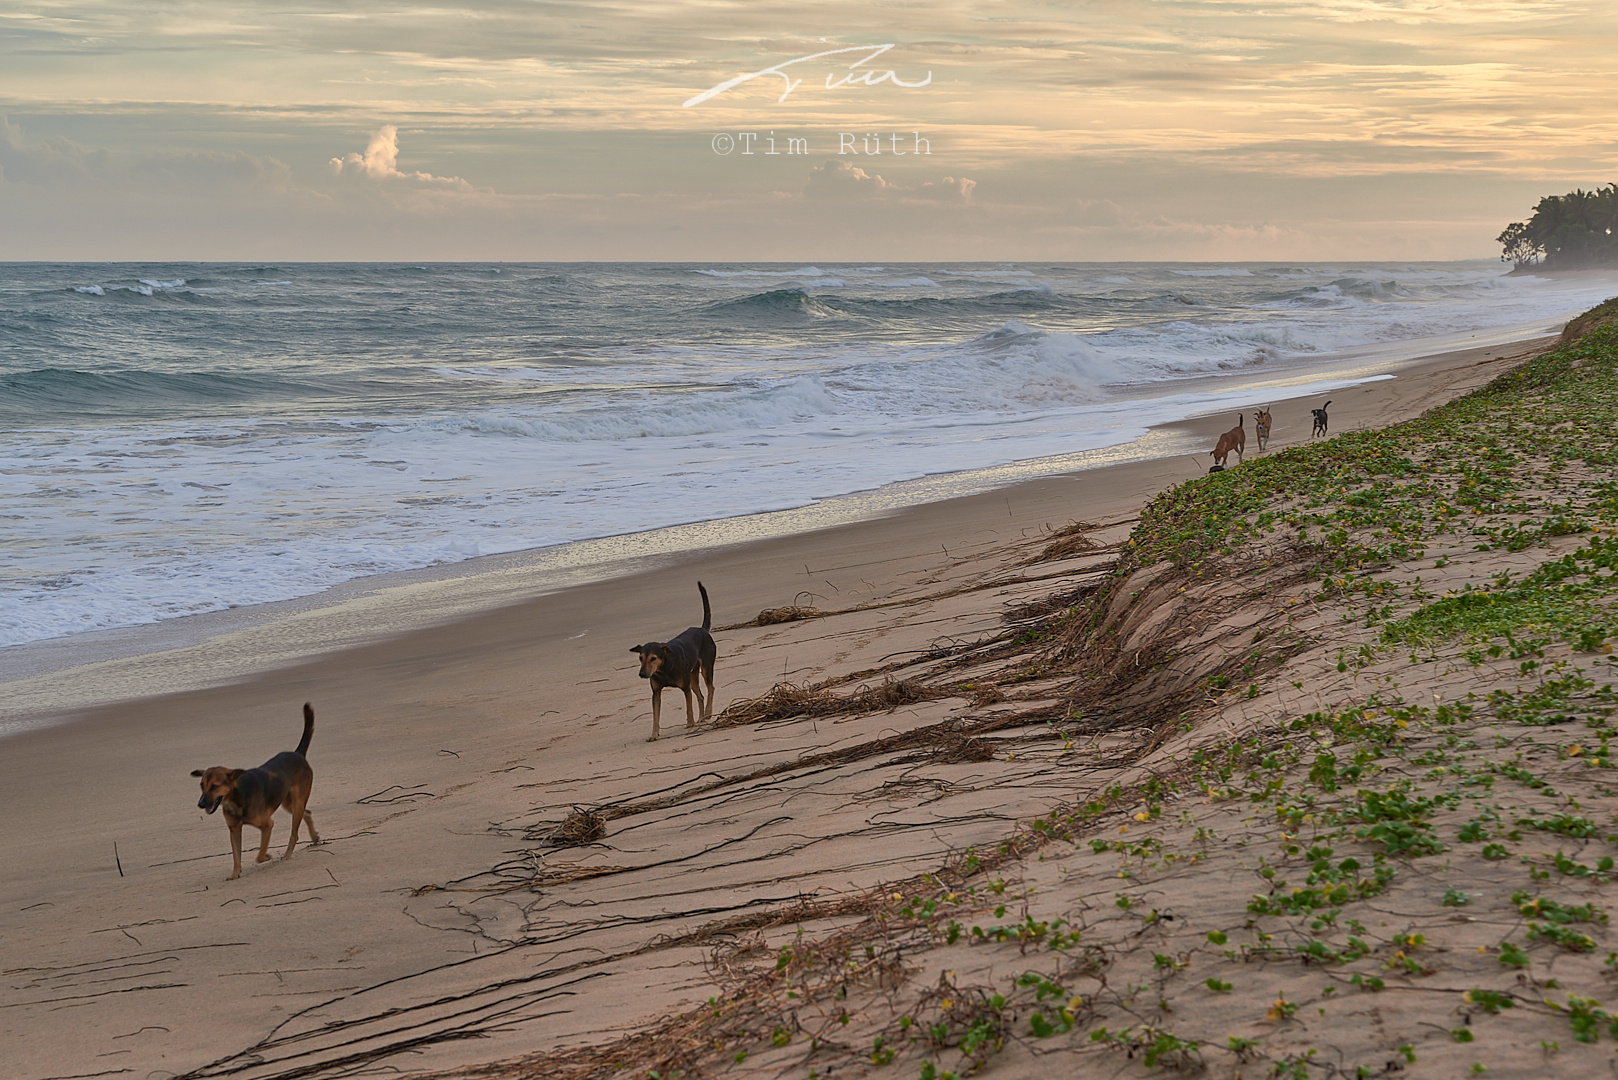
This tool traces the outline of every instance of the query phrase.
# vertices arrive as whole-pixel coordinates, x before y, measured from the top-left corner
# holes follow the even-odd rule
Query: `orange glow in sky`
[[[1120,0],[1112,3],[820,3],[351,2],[331,9],[239,3],[13,0],[0,16],[0,259],[1032,259],[1348,259],[1493,257],[1498,230],[1528,214],[1539,196],[1618,180],[1617,6],[1568,2]],[[763,71],[688,106],[705,92]]]

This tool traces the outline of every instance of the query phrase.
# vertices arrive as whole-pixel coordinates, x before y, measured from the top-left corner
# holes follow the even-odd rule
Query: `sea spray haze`
[[[785,508],[917,476],[976,469],[1128,441],[1152,423],[1225,401],[1216,393],[1185,394],[1188,379],[1322,372],[1341,351],[1376,343],[1538,324],[1567,317],[1607,295],[1601,283],[1502,276],[1498,263],[1375,265],[927,265],[835,267],[648,265],[0,265],[0,645],[305,595],[354,577],[685,522]]]

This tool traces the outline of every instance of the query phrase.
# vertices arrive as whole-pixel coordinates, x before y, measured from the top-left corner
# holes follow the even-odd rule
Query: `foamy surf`
[[[1360,266],[1030,265],[778,266],[0,266],[0,495],[8,517],[0,592],[0,645],[32,642],[303,596],[346,581],[502,553],[817,504],[926,477],[988,475],[1001,468],[1072,468],[1070,454],[1130,443],[1152,424],[1272,392],[1281,383],[1341,386],[1342,358],[1430,350],[1543,329],[1611,294],[1612,280],[1505,278],[1496,264],[1479,263]]]

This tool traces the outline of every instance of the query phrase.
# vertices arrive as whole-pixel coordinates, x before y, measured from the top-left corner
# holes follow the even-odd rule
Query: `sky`
[[[1499,230],[1528,216],[1539,197],[1618,181],[1618,5],[1608,0],[1176,0],[844,2],[457,0],[0,0],[0,260],[58,260],[1253,261],[1495,258]]]

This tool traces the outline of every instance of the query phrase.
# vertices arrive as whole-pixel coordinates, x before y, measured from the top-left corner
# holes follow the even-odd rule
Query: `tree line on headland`
[[[1589,192],[1578,190],[1563,196],[1548,196],[1541,199],[1529,221],[1510,224],[1497,239],[1503,248],[1502,260],[1512,262],[1519,270],[1542,262],[1545,269],[1565,269],[1618,264],[1618,182]]]

